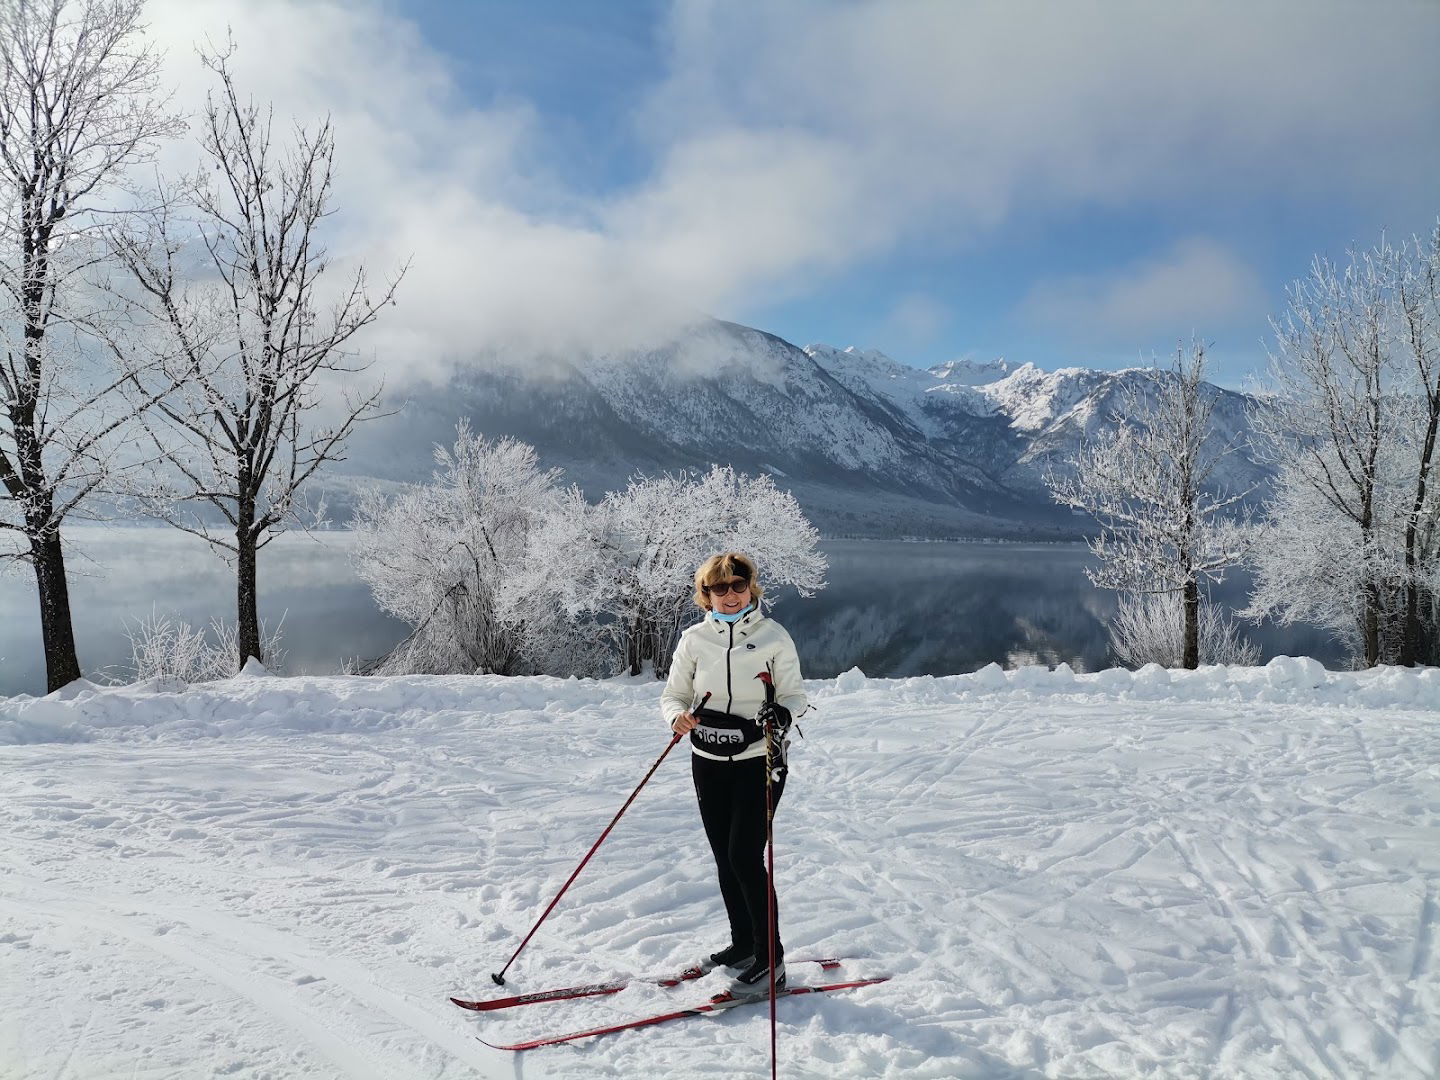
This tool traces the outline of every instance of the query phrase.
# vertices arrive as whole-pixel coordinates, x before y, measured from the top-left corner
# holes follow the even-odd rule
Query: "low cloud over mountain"
[[[763,331],[714,320],[658,349],[595,354],[547,362],[541,375],[523,375],[515,363],[476,363],[441,389],[418,389],[395,415],[361,426],[343,470],[325,482],[337,504],[367,477],[390,482],[423,480],[430,475],[433,444],[449,442],[462,415],[487,436],[510,435],[536,445],[546,466],[558,466],[592,498],[624,485],[629,476],[729,464],[745,472],[768,472],[795,496],[827,535],[1074,536],[1082,523],[1050,502],[1043,483],[1044,470],[1110,422],[1121,387],[1147,377],[1141,369],[1111,372],[1072,368],[1047,373],[1029,364],[953,362],[924,371],[898,363],[878,352],[812,345],[803,349]],[[1215,420],[1223,438],[1244,438],[1247,397],[1216,387]],[[1219,480],[1234,490],[1263,482],[1264,471],[1242,452],[1230,457]]]

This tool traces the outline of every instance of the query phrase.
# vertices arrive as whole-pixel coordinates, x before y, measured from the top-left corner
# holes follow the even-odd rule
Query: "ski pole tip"
[[[498,973],[492,973],[491,977],[497,986],[505,986],[505,981],[502,975]]]

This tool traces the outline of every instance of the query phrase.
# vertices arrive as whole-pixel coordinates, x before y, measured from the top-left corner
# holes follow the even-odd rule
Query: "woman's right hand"
[[[699,721],[696,717],[689,713],[685,712],[678,715],[672,723],[672,729],[676,734],[683,735],[689,732],[698,725]]]

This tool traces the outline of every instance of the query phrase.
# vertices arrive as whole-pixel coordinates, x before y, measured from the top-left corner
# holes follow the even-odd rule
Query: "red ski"
[[[752,996],[737,997],[727,993],[719,995],[708,1003],[688,1008],[596,1028],[555,1036],[543,1037],[512,1044],[495,1044],[480,1040],[484,1044],[498,1050],[521,1051],[569,1042],[596,1036],[655,1025],[672,1020],[706,1014],[744,1005],[768,1002],[769,992]],[[797,986],[776,990],[776,997],[836,991],[877,984],[890,980],[890,975],[868,979],[810,986]]]
[[[452,1003],[464,1009],[482,1012],[500,1010],[527,1004],[577,999],[618,993],[630,985],[631,980],[608,983],[588,984],[486,1000],[468,1000],[451,997]],[[664,987],[672,987],[703,977],[708,971],[696,964],[674,976],[642,980]],[[816,963],[824,970],[828,971],[840,966],[845,958],[825,958],[810,960],[798,960],[791,963]]]

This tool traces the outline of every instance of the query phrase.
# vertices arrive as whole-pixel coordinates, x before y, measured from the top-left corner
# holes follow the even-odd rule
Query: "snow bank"
[[[77,683],[44,697],[0,698],[0,746],[42,742],[86,742],[100,737],[154,739],[319,732],[370,732],[393,729],[455,711],[470,714],[480,710],[528,708],[546,712],[593,698],[595,683],[583,690],[579,681],[542,677],[519,679],[498,676],[332,677],[270,677],[257,665],[228,680],[189,686],[177,680],[153,680],[128,686],[102,687]],[[655,681],[624,678],[598,684],[618,688],[637,682],[653,689]]]
[[[821,697],[881,688],[903,700],[962,701],[970,697],[988,695],[1016,698],[1096,700],[1187,702],[1195,703],[1254,702],[1316,706],[1440,710],[1440,668],[1384,667],[1354,672],[1331,672],[1311,658],[1281,656],[1260,667],[1209,665],[1194,671],[1167,669],[1151,663],[1136,671],[1118,668],[1078,675],[1064,662],[1053,669],[1032,665],[1004,671],[994,662],[973,673],[942,677],[923,676],[900,679],[870,679],[855,667],[830,681],[809,683],[812,696]]]
[[[654,689],[654,680],[628,677],[603,681],[489,676],[365,677],[271,677],[254,661],[233,679],[190,687],[178,680],[157,679],[129,686],[101,687],[81,679],[49,696],[0,698],[0,745],[89,741],[108,731],[119,737],[218,737],[231,734],[379,730],[410,722],[415,717],[495,707],[576,708],[607,686],[646,693]],[[1262,667],[1207,666],[1194,671],[1168,670],[1152,663],[1137,671],[1116,668],[1077,676],[1066,663],[1054,669],[1030,665],[1007,671],[992,663],[975,672],[956,676],[871,679],[855,667],[831,680],[809,680],[806,686],[814,702],[846,695],[879,691],[899,702],[960,703],[975,697],[1135,701],[1209,703],[1254,702],[1309,706],[1440,710],[1440,668],[1381,667],[1357,672],[1331,672],[1312,659],[1281,656]]]

